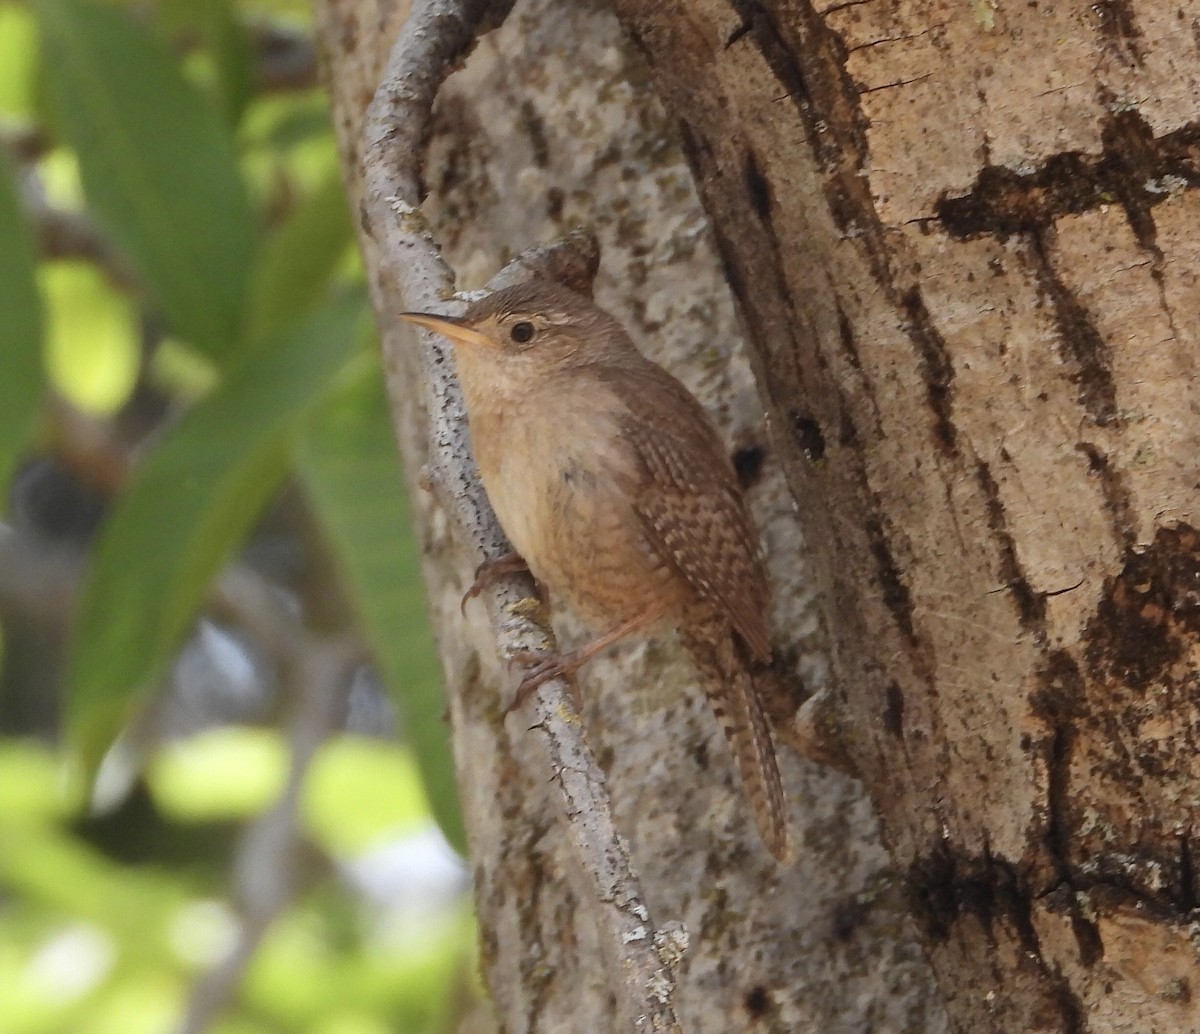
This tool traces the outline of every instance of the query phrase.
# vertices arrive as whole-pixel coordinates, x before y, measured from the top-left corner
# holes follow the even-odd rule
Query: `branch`
[[[367,111],[363,131],[363,223],[377,248],[379,292],[375,301],[393,410],[401,410],[410,391],[400,357],[406,345],[396,315],[406,309],[450,309],[454,280],[418,207],[423,197],[421,171],[435,96],[444,79],[471,49],[488,16],[503,17],[511,3],[482,0],[426,0],[416,3],[392,50],[383,79]],[[680,1031],[674,1008],[674,971],[686,947],[686,934],[679,924],[656,928],[644,903],[627,845],[617,830],[603,774],[583,737],[579,713],[566,683],[556,679],[539,687],[536,702],[539,724],[564,798],[567,835],[578,861],[590,881],[611,952],[621,973],[614,991],[635,1030]],[[421,360],[429,414],[429,476],[463,536],[482,560],[497,557],[510,550],[481,487],[468,446],[465,409],[446,344],[438,335],[423,331]],[[527,577],[511,576],[495,581],[485,595],[500,655],[554,648],[553,635],[533,600],[533,586]],[[490,288],[540,275],[558,278],[589,294],[599,250],[591,235],[579,234],[547,247],[528,252],[496,275]]]

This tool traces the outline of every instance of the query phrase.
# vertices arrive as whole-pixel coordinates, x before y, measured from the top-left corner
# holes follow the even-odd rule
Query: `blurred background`
[[[476,998],[474,933],[442,694],[366,302],[305,3],[282,0],[163,0],[157,3],[0,0],[0,780],[0,1032],[293,1032],[361,1034],[451,1031]]]

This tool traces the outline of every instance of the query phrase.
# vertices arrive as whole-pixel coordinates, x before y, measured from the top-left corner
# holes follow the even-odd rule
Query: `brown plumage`
[[[677,628],[728,741],[765,844],[781,861],[788,856],[786,806],[772,742],[754,682],[753,669],[772,656],[765,620],[767,589],[754,530],[731,463],[703,408],[679,381],[640,354],[619,324],[591,301],[559,285],[535,281],[492,293],[455,319],[411,312],[405,318],[445,334],[456,344],[456,362],[467,405],[473,450],[487,494],[505,531],[535,577],[601,636],[575,652],[541,662],[524,681],[517,697],[551,676],[572,672],[602,648],[627,635]]]

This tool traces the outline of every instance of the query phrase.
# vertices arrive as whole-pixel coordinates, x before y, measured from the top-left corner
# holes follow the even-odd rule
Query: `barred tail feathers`
[[[712,709],[722,727],[764,844],[782,865],[791,860],[786,803],[771,735],[749,664],[740,654],[729,624],[716,616],[685,624],[682,633],[684,645],[691,656]]]

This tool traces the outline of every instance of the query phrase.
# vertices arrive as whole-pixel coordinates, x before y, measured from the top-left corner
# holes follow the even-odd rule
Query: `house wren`
[[[473,452],[487,493],[503,529],[533,575],[601,637],[573,652],[545,659],[526,676],[517,698],[550,677],[571,674],[598,651],[627,635],[677,628],[728,741],[765,844],[781,861],[789,855],[785,803],[772,740],[754,681],[754,669],[771,659],[765,616],[767,590],[753,526],[728,455],[700,404],[679,381],[642,355],[617,321],[584,297],[555,283],[532,281],[491,293],[457,318],[409,312],[403,318],[441,333],[454,343],[457,368],[466,403]]]

